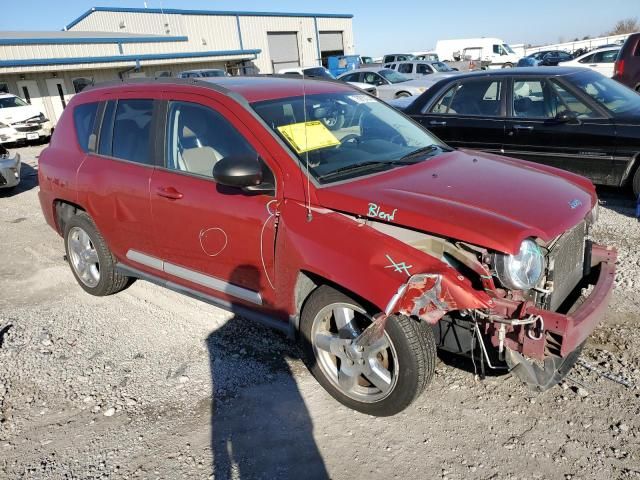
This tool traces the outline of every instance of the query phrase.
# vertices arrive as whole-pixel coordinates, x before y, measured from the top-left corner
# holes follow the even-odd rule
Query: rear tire
[[[401,98],[413,96],[410,93],[406,92],[399,92],[396,94],[396,98]]]
[[[115,268],[116,261],[102,236],[99,232],[90,216],[84,212],[79,212],[66,221],[64,227],[64,237],[66,257],[76,281],[86,292],[96,296],[104,296],[113,294],[123,290],[132,284],[134,280],[117,272]]]
[[[503,64],[502,69],[506,68],[512,68],[513,66],[513,64],[511,63],[507,63]]]
[[[349,346],[352,339],[371,323],[371,314],[356,300],[329,286],[320,286],[310,296],[304,306],[301,316],[301,333],[309,369],[325,390],[343,405],[366,414],[377,416],[388,416],[396,414],[408,407],[424,390],[431,380],[435,369],[436,357],[436,346],[432,328],[424,323],[405,316],[393,316],[388,319],[383,337],[374,343],[375,348],[366,348],[360,357],[350,361],[346,355],[336,355],[326,347],[329,342]],[[339,316],[337,312],[349,312],[344,316],[349,322],[341,322],[344,326],[338,329]],[[379,387],[381,377],[389,380]]]

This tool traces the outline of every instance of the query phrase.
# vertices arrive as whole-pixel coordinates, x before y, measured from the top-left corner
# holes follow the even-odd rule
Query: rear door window
[[[502,81],[492,80],[487,80],[477,81],[464,82],[450,89],[433,107],[432,113],[483,116],[489,117],[496,116],[500,116],[501,106],[504,89]]]
[[[88,151],[88,145],[90,136],[94,130],[96,113],[98,108],[98,102],[94,103],[90,103],[78,105],[74,109],[74,122],[78,143],[84,151]]]
[[[113,124],[111,144],[111,156],[121,159],[148,165],[152,164],[151,153],[151,125],[153,106],[153,99],[125,99],[117,102]]]
[[[412,73],[413,65],[414,64],[406,63],[404,64],[400,64],[398,67],[397,71],[400,73]]]

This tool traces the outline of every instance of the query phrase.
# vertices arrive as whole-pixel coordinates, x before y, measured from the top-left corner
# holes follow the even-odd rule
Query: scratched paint
[[[264,256],[264,238],[265,230],[270,221],[274,220],[275,223],[279,215],[279,211],[277,209],[278,205],[278,201],[274,199],[270,201],[266,204],[266,209],[269,215],[263,224],[261,231],[260,238],[260,251],[261,261],[264,273],[268,283],[271,288],[275,290],[275,287],[269,275]]]
[[[199,234],[199,240],[201,248],[207,256],[214,257],[218,255],[224,251],[228,243],[228,238],[226,232],[222,229],[218,227],[212,227],[210,228],[202,229]]]
[[[385,254],[386,257],[391,263],[383,268],[389,269],[387,268],[393,268],[395,272],[399,272],[404,273],[409,277],[411,276],[410,270],[414,265],[409,265],[405,262],[396,262],[387,254]]]
[[[367,216],[373,218],[378,218],[387,221],[391,222],[395,219],[395,215],[398,209],[395,209],[390,213],[383,211],[383,209],[375,203],[368,203],[368,211]]]

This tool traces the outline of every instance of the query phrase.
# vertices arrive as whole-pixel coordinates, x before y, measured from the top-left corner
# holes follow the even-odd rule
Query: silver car
[[[437,61],[407,61],[403,62],[397,62],[385,64],[384,67],[396,70],[397,72],[414,79],[421,78],[426,75],[437,74],[443,74],[438,78],[444,78],[449,75],[454,75],[458,72],[445,63]]]
[[[375,86],[377,90],[379,98],[383,100],[390,100],[395,98],[416,96],[421,94],[441,78],[431,81],[426,78],[413,80],[391,69],[378,67],[371,67],[352,70],[339,76],[338,79],[347,82],[360,82]]]
[[[16,153],[13,157],[10,152],[0,144],[0,189],[15,187],[20,183],[20,172],[21,168],[20,155]]]

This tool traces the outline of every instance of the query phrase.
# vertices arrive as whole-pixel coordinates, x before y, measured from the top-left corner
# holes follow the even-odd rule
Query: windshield
[[[345,92],[307,95],[306,100],[301,96],[252,103],[252,107],[257,113],[283,140],[298,158],[305,169],[308,161],[309,172],[319,183],[328,183],[368,174],[424,160],[449,149],[436,138],[413,122],[384,103],[370,96],[353,91]]]
[[[327,78],[331,79],[335,79],[335,78],[329,71],[324,68],[320,67],[315,67],[317,68],[308,68],[303,70],[303,71],[306,76],[315,77]]]
[[[502,44],[502,46],[509,54],[513,54],[515,53],[512,49],[508,44]]]
[[[383,69],[378,72],[381,76],[393,84],[400,83],[410,80],[410,78],[403,75],[399,73],[394,70],[388,69]]]
[[[442,62],[434,62],[430,65],[438,72],[446,72],[453,71],[453,69],[446,64]]]
[[[587,70],[573,75],[569,78],[573,84],[611,112],[615,114],[634,112],[640,113],[640,95],[627,87],[613,80],[595,72]]]
[[[202,76],[205,77],[221,77],[225,76],[225,72],[221,70],[206,70],[201,72]]]
[[[18,97],[12,96],[8,97],[0,97],[0,108],[8,108],[21,107],[28,106],[28,104]]]

